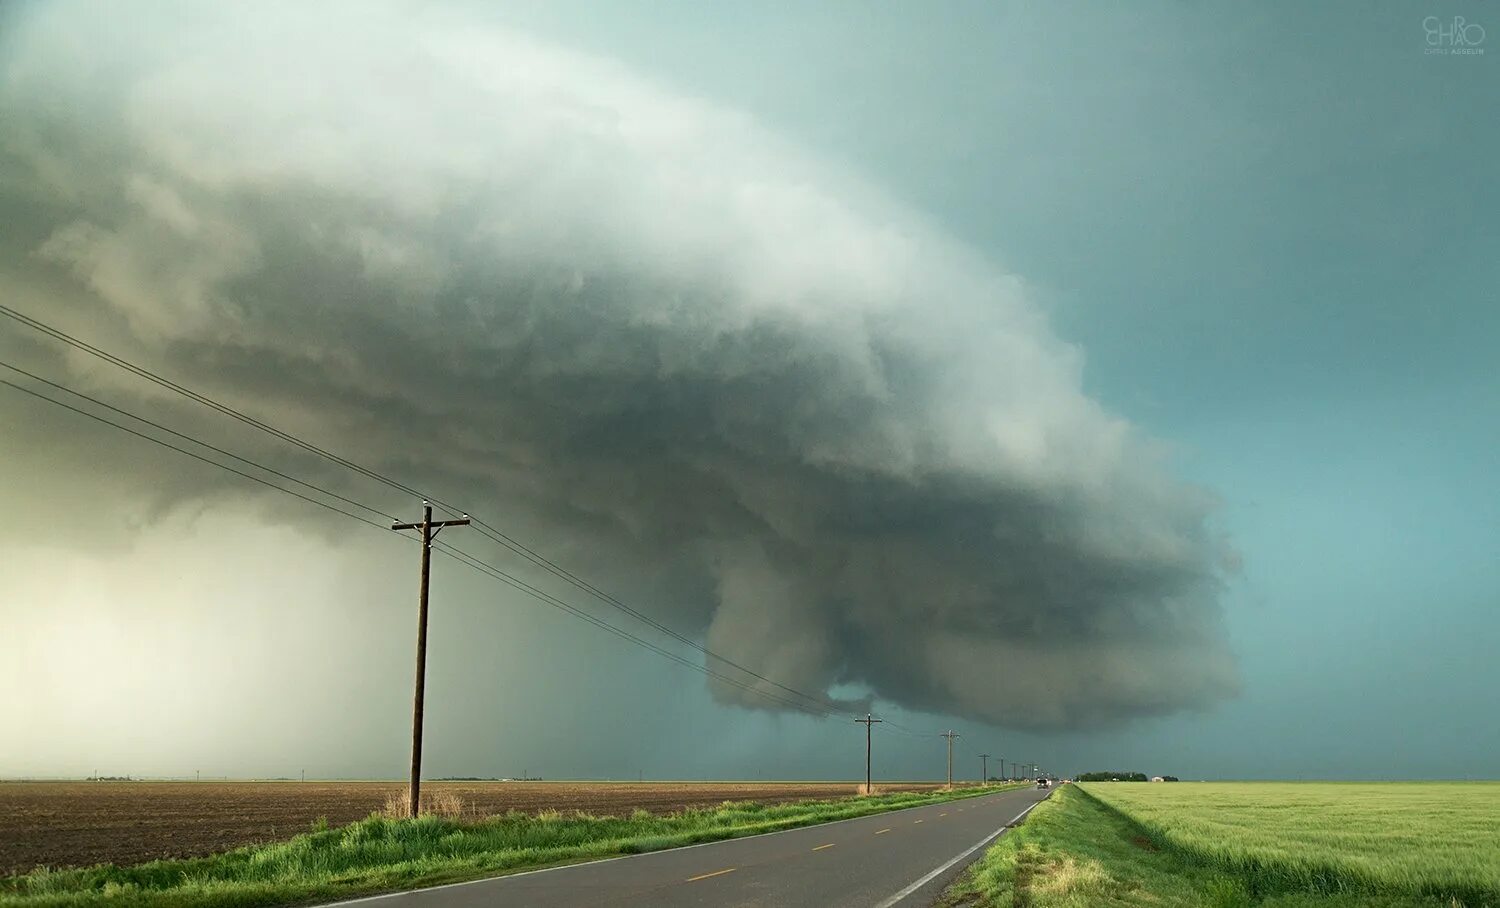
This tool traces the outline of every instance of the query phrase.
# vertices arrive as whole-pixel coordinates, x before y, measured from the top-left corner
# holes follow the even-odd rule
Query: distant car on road
[[[1038,779],[1036,785],[1037,789],[1046,789],[1050,787],[1050,782],[1046,779]]]

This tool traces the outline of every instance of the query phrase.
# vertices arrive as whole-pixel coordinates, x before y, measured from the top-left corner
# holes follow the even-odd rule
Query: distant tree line
[[[1145,774],[1138,772],[1104,771],[1106,772],[1096,772],[1082,773],[1077,776],[1077,781],[1086,782],[1119,781],[1140,782],[1146,782],[1150,780]]]

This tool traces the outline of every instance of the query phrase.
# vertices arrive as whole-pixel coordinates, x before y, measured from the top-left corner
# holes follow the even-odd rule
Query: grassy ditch
[[[109,865],[62,871],[39,870],[0,881],[0,904],[33,907],[108,904],[112,906],[277,906],[329,900],[465,880],[546,866],[721,840],[992,793],[1012,786],[988,786],[927,793],[898,793],[770,805],[753,802],[727,802],[719,807],[659,815],[643,811],[619,817],[553,812],[531,815],[516,813],[469,822],[428,815],[410,821],[374,816],[337,829],[316,829],[286,842],[246,848],[199,859],[159,861],[128,867]]]
[[[1405,824],[1418,830],[1389,829],[1376,805],[1409,796],[1408,792],[1359,791],[1353,787],[1317,792],[1310,782],[1289,793],[1269,784],[1231,791],[1211,785],[1102,785],[1066,786],[1032,812],[1025,823],[1005,836],[945,895],[945,906],[1005,906],[1009,908],[1082,908],[1088,906],[1335,908],[1374,906],[1381,908],[1500,908],[1500,852],[1492,819],[1489,833],[1475,841],[1465,824],[1444,826],[1441,817],[1454,811],[1427,791],[1427,813],[1406,817]],[[1445,795],[1477,798],[1456,811],[1483,824],[1489,793],[1482,785]],[[1146,804],[1149,821],[1115,805],[1115,799]],[[1337,808],[1314,809],[1306,799],[1330,799]],[[1413,852],[1408,838],[1425,840]],[[1216,823],[1211,835],[1197,824]]]

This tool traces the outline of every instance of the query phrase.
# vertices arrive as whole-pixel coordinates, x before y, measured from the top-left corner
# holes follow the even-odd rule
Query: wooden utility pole
[[[867,714],[867,718],[862,720],[858,719],[854,720],[857,723],[865,724],[867,729],[866,766],[866,784],[864,793],[868,795],[872,794],[871,769],[871,732],[873,724],[883,722],[883,720],[877,720],[873,719],[872,714]]]
[[[947,754],[947,787],[952,788],[952,754],[953,742],[955,738],[962,737],[962,735],[954,732],[951,729],[941,736],[947,738],[948,751]]]
[[[987,767],[987,760],[990,755],[986,754],[980,754],[982,761],[982,767],[981,784],[987,784],[988,780]]]
[[[396,523],[391,528],[397,531],[421,529],[421,557],[413,719],[413,728],[409,792],[409,817],[418,817],[419,807],[426,655],[431,544],[440,530],[449,526],[463,526],[471,523],[466,514],[461,519],[433,522],[431,504],[423,501],[423,520],[419,523]]]

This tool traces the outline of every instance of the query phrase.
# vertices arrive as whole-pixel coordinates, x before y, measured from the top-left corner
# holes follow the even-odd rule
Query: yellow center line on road
[[[733,872],[736,868],[728,868],[688,878],[686,881],[691,882],[705,879]]]
[[[829,843],[823,845],[817,846],[812,849],[812,851],[817,851],[833,847],[837,843]]]
[[[889,828],[885,828],[875,832],[876,835],[883,834],[892,830]]]

